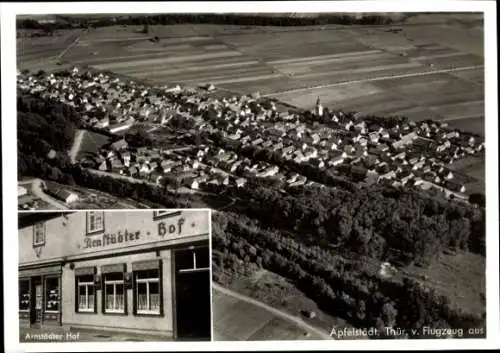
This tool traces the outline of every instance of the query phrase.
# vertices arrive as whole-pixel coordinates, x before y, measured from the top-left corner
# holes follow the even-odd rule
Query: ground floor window
[[[59,312],[60,308],[60,282],[59,277],[49,277],[45,279],[45,311],[52,312]]]
[[[104,275],[104,313],[125,313],[125,293],[124,278],[123,273],[110,273]]]
[[[95,312],[95,296],[94,275],[82,275],[76,277],[78,298],[77,301],[77,312]]]
[[[20,280],[19,283],[19,310],[29,310],[30,306],[30,282],[27,278],[26,280]]]
[[[134,272],[135,278],[135,292],[136,314],[145,314],[160,315],[161,288],[160,287],[160,273],[159,269],[151,269],[147,270],[143,270]]]

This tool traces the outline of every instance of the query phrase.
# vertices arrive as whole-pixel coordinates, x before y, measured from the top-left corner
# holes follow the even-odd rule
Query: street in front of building
[[[164,337],[132,333],[115,332],[111,331],[108,332],[95,330],[85,330],[61,327],[41,328],[36,328],[20,327],[19,340],[24,343],[57,342],[101,342],[110,341],[114,342],[119,341],[127,341],[131,342],[135,341],[139,342],[144,341],[172,341],[173,339]]]

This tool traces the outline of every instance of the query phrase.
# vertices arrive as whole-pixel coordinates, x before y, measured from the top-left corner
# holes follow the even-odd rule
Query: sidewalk
[[[173,341],[173,338],[142,334],[140,333],[128,333],[86,329],[73,328],[58,326],[46,326],[39,328],[32,328],[20,327],[19,339],[23,343],[58,342],[100,342],[133,341]]]

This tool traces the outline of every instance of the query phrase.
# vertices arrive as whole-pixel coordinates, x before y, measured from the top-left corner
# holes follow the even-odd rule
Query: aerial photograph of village
[[[485,198],[484,21],[482,13],[410,13],[97,14],[25,15],[17,17],[17,107],[18,211],[38,210],[212,208],[213,338],[222,341],[435,338],[484,338],[486,334],[485,273]]]

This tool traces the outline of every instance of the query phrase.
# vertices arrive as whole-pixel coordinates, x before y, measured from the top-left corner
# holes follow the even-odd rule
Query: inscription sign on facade
[[[177,222],[177,224],[169,224],[165,222],[159,222],[158,225],[158,234],[160,237],[164,237],[169,234],[181,234],[182,232],[182,227],[185,221],[185,219],[183,218],[179,218]]]
[[[85,238],[84,243],[83,249],[102,247],[105,247],[114,244],[129,242],[135,241],[141,238],[141,231],[131,232],[125,230],[124,232],[118,231],[117,233],[109,234],[104,234],[98,238]]]
[[[119,231],[115,233],[107,233],[100,235],[87,236],[84,240],[82,248],[83,249],[102,248],[118,244],[135,242],[147,239],[141,231],[130,231],[126,230],[124,231]],[[179,218],[176,223],[160,222],[157,225],[157,231],[158,237],[164,238],[170,235],[181,235],[183,230],[183,226],[185,222],[185,218]],[[149,236],[150,232],[147,232],[147,236]]]

